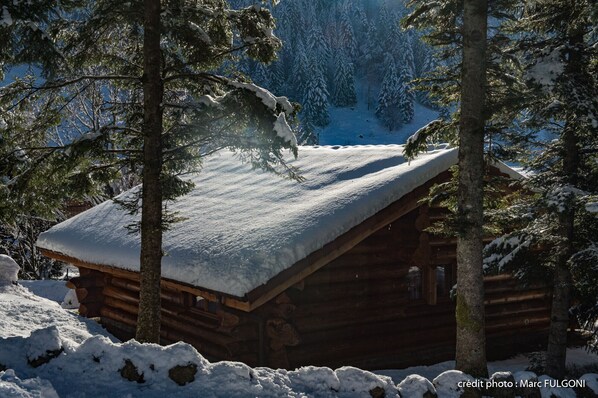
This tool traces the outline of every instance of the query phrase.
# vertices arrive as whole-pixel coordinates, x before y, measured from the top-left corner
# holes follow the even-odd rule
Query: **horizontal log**
[[[219,326],[223,328],[230,328],[235,327],[241,324],[249,322],[248,318],[242,318],[241,316],[227,311],[223,308],[212,313],[193,307],[187,308],[185,313],[187,313],[199,320],[206,321],[206,323],[209,319],[216,320]]]
[[[486,306],[486,317],[495,316],[499,317],[502,316],[509,316],[513,314],[521,313],[525,311],[536,310],[546,310],[550,309],[550,304],[549,300],[543,299],[538,299],[534,300],[529,300],[518,302],[505,303],[489,305]]]
[[[499,274],[495,275],[488,275],[484,276],[484,281],[487,282],[501,282],[503,281],[514,280],[513,276],[509,274]]]
[[[87,277],[94,278],[98,277],[99,278],[103,277],[103,273],[100,271],[94,269],[77,267],[79,268],[79,273],[80,277]],[[69,261],[64,261],[67,262]]]
[[[136,332],[136,328],[132,326],[124,324],[115,320],[105,317],[101,317],[100,321],[101,325],[105,327],[108,331],[120,340],[124,342],[131,339],[135,337]]]
[[[338,299],[347,298],[350,296],[380,296],[391,293],[397,294],[403,292],[407,295],[406,279],[402,278],[396,278],[397,279],[359,280],[349,282],[330,284],[326,284],[311,286],[307,286],[301,294],[299,299],[295,303],[299,306],[299,302],[304,303],[310,303],[328,301]]]
[[[107,280],[108,279],[106,283],[111,285],[117,287],[130,291],[135,292],[139,292],[140,290],[140,286],[139,281],[136,281],[128,279],[113,277],[107,277]]]
[[[189,336],[171,329],[161,329],[160,334],[162,338],[173,342],[182,341],[192,345],[203,355],[219,360],[234,360],[234,354],[224,347],[212,344],[193,336]]]
[[[386,266],[380,266],[372,265],[357,267],[353,267],[337,268],[329,270],[325,267],[305,279],[306,286],[335,283],[353,282],[357,280],[394,279],[402,278],[406,276],[409,268],[408,265],[400,266],[395,262],[390,263]]]
[[[184,341],[196,347],[200,353],[205,353],[219,359],[229,360],[233,360],[233,354],[229,348],[233,348],[239,352],[242,346],[238,344],[234,346],[226,347],[214,344],[207,340],[204,340],[199,336],[178,331],[172,328],[162,328],[161,330],[161,336],[166,339],[172,341]],[[132,327],[136,327],[136,317],[126,312],[107,306],[102,306],[101,311],[102,319],[110,319]],[[251,345],[247,344],[248,349]]]
[[[139,301],[139,293],[110,285],[106,285],[103,289],[103,295],[107,297],[111,297],[128,303],[138,305]]]
[[[505,322],[490,325],[486,328],[488,335],[499,331],[507,330],[511,330],[515,329],[520,331],[522,329],[534,326],[541,326],[548,327],[550,323],[550,315],[545,316],[531,317],[528,318],[513,320],[509,320]]]
[[[490,297],[487,296],[484,301],[485,305],[490,305],[494,304],[507,303],[518,302],[530,300],[548,298],[550,295],[548,291],[542,290],[533,290],[531,291],[520,292],[516,295],[510,296],[506,296],[502,295],[495,297],[490,296]]]
[[[304,297],[296,299],[296,308],[292,318],[296,319],[305,316],[315,315],[322,316],[327,316],[335,313],[339,311],[347,311],[351,312],[359,310],[369,310],[375,308],[379,308],[394,307],[404,313],[405,307],[410,302],[406,295],[401,295],[393,292],[388,294],[375,296],[366,296],[348,295],[335,300],[328,300],[310,303],[303,301]]]
[[[404,352],[409,352],[416,348],[420,350],[425,349],[427,345],[438,345],[439,338],[447,345],[454,344],[455,332],[455,327],[432,328],[397,338],[393,336],[393,332],[389,330],[375,338],[360,339],[350,338],[333,341],[322,341],[312,344],[302,344],[296,347],[288,347],[287,352],[291,363],[317,363],[321,361],[332,361],[341,360],[362,355],[368,355],[372,357],[385,354],[391,351],[400,355]]]
[[[83,288],[96,287],[100,287],[104,285],[104,278],[96,275],[95,277],[91,276],[85,277],[80,276],[71,278],[70,280],[66,282],[66,286],[70,289]]]
[[[350,268],[349,267],[363,269],[363,267],[380,266],[390,266],[402,263],[408,263],[415,248],[401,252],[392,252],[363,254],[351,253],[340,257],[336,260],[323,267],[320,271],[341,269]]]
[[[89,287],[87,288],[76,288],[75,291],[78,301],[81,303],[99,302],[103,300],[102,291],[102,287]]]
[[[202,328],[179,319],[175,319],[169,316],[162,316],[161,323],[165,329],[172,329],[183,335],[198,339],[202,341],[207,341],[213,344],[224,347],[232,353],[239,352],[240,346],[238,343],[240,340],[231,336],[213,331],[205,328]]]
[[[102,307],[102,303],[100,302],[92,302],[88,303],[81,303],[79,306],[79,314],[82,316],[90,318],[96,317],[100,316],[100,308]]]
[[[100,314],[102,318],[108,318],[124,324],[132,327],[136,327],[137,323],[137,316],[133,315],[128,312],[105,305],[100,308]]]

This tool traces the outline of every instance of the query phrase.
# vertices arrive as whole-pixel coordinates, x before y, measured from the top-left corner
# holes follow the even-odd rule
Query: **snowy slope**
[[[4,283],[0,283],[0,337],[28,336],[31,331],[51,325],[57,326],[63,336],[71,341],[79,343],[93,335],[100,335],[107,336],[115,340],[109,333],[94,321],[76,315],[63,309],[58,303],[36,295],[23,286]],[[4,345],[0,351],[0,363],[2,363],[2,357],[7,354]]]
[[[319,130],[320,137],[320,144],[325,145],[359,145],[382,144],[404,144],[409,136],[413,135],[417,130],[430,122],[438,118],[438,112],[432,110],[417,103],[414,104],[415,116],[412,122],[402,126],[398,129],[394,131],[390,131],[379,122],[374,113],[375,108],[367,110],[367,104],[363,101],[359,101],[355,107],[347,108],[329,107],[331,121],[329,125]]]
[[[203,171],[192,178],[197,187],[190,194],[169,205],[169,210],[179,212],[185,219],[165,234],[162,273],[164,277],[231,294],[241,296],[264,283],[280,272],[350,229],[449,167],[457,161],[457,151],[453,149],[439,149],[423,154],[408,164],[402,154],[403,146],[384,146],[320,147],[301,147],[298,159],[288,162],[298,168],[305,180],[301,183],[284,179],[242,163],[229,152],[222,152],[205,160]],[[136,221],[110,200],[62,223],[39,236],[38,246],[89,262],[137,270],[139,266],[139,236],[129,234],[124,227]]]

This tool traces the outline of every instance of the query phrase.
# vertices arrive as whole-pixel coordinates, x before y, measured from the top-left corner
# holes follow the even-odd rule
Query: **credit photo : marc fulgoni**
[[[586,384],[586,380],[568,379],[561,380],[549,379],[545,379],[539,380],[533,377],[532,379],[515,381],[511,380],[493,380],[483,379],[465,380],[459,381],[456,385],[460,388],[476,388],[480,389],[499,388],[583,388]]]

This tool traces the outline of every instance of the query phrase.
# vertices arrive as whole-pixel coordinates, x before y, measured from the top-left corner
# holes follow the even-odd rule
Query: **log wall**
[[[376,232],[349,251],[305,279],[301,289],[289,289],[285,294],[293,308],[285,320],[295,330],[299,343],[277,350],[276,359],[282,361],[271,365],[293,368],[305,365],[337,366],[350,365],[368,369],[394,368],[422,364],[430,364],[454,358],[455,332],[454,302],[448,295],[437,297],[435,266],[455,267],[456,240],[432,236],[422,231],[434,219],[439,219],[447,213],[443,210],[422,206]],[[485,277],[488,345],[488,356],[492,359],[504,358],[516,353],[541,347],[549,323],[550,303],[547,289],[540,286],[534,286],[523,289],[508,275]],[[407,273],[415,265],[421,269],[423,287],[421,298],[410,299],[407,288]]]
[[[260,352],[260,335],[263,328],[259,317],[227,308],[216,303],[209,303],[189,293],[163,287],[161,293],[162,306],[161,317],[161,343],[166,344],[182,341],[190,343],[209,360],[239,360],[254,366],[265,364],[264,351]],[[102,324],[117,337],[125,341],[134,337],[138,311],[139,297],[139,279],[130,279],[80,267],[81,276],[70,280],[68,286],[75,289],[80,303],[80,314],[89,317],[99,317]]]

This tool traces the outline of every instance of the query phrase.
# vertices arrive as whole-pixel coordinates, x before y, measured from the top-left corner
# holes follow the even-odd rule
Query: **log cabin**
[[[222,152],[205,160],[201,172],[193,176],[194,190],[166,207],[183,218],[164,234],[161,293],[161,336],[163,344],[182,341],[190,343],[209,360],[238,360],[248,364],[291,369],[305,365],[337,366],[352,365],[367,369],[382,369],[434,363],[454,358],[455,326],[455,304],[449,293],[456,281],[456,239],[431,235],[425,230],[433,221],[445,218],[448,210],[422,202],[432,186],[450,179],[449,168],[457,162],[457,149],[439,146],[409,162],[403,157],[401,145],[338,147],[302,147],[297,158],[288,161],[303,176],[301,181],[289,180],[243,163],[232,153]],[[81,316],[96,317],[115,336],[125,340],[134,337],[139,297],[139,235],[131,234],[125,227],[139,220],[110,200],[54,227],[40,236],[37,245],[45,255],[77,266],[81,274],[67,284],[76,290]],[[549,291],[541,286],[520,286],[511,275],[494,275],[485,278],[488,357],[495,360],[544,345],[550,311]],[[504,164],[495,163],[489,172],[515,180],[522,177]]]

